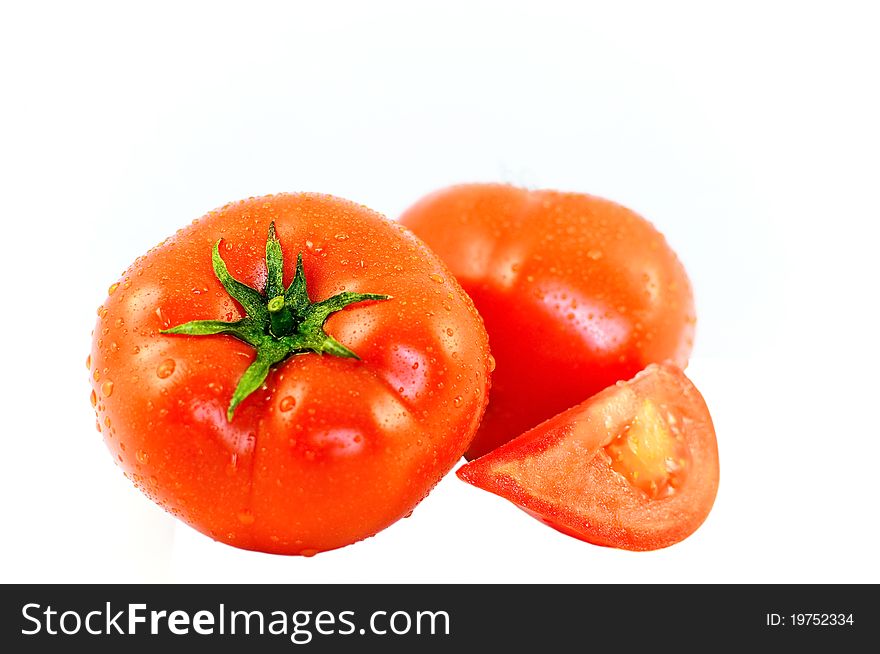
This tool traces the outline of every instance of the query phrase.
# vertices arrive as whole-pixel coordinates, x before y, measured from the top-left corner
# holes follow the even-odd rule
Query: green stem
[[[195,320],[161,331],[162,334],[183,336],[230,335],[254,347],[256,351],[255,359],[239,380],[228,407],[227,418],[230,422],[239,404],[263,385],[272,367],[294,355],[310,352],[360,360],[356,354],[324,331],[324,324],[330,315],[354,303],[389,300],[392,296],[380,294],[344,292],[314,303],[309,298],[301,253],[297,256],[296,274],[285,292],[283,285],[283,256],[274,221],[270,224],[266,248],[267,284],[262,293],[233,278],[220,254],[218,240],[212,251],[212,262],[215,275],[229,294],[241,305],[246,316],[238,321]]]
[[[292,333],[295,326],[293,316],[290,309],[285,304],[285,299],[283,295],[278,295],[269,301],[267,305],[271,327],[271,332],[274,336],[281,337]]]

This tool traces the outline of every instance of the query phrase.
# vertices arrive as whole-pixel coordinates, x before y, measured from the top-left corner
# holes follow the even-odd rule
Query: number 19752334
[[[807,626],[828,627],[843,626],[853,626],[854,622],[854,617],[852,613],[794,613],[786,615],[782,615],[777,613],[766,613],[766,626],[796,626],[800,627]]]

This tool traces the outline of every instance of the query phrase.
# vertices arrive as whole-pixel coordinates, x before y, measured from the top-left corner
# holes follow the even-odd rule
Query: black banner
[[[629,651],[635,646],[670,647],[686,651],[704,651],[719,644],[824,645],[835,647],[853,645],[878,632],[877,586],[805,585],[330,585],[3,585],[0,641],[4,651],[53,651],[80,644],[90,652],[120,652],[119,648],[141,643],[161,647],[163,652],[190,651],[193,646],[208,645],[212,652],[241,651],[243,645],[261,652],[328,651],[359,647],[380,648],[383,652],[446,651],[453,647],[491,643],[493,651],[499,647],[552,649],[566,645],[584,649],[611,642]]]

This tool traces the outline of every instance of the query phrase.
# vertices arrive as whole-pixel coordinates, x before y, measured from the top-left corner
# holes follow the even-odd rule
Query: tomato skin
[[[486,455],[459,468],[457,474],[463,480],[507,499],[533,516],[567,535],[595,544],[631,550],[652,550],[667,547],[688,537],[706,520],[716,497],[719,478],[717,443],[711,417],[701,394],[680,370],[669,364],[653,364],[627,382],[619,382],[577,406],[564,411]],[[686,463],[676,475],[676,486],[670,494],[654,498],[613,468],[607,447],[630,428],[640,402],[651,401],[666,418],[666,424]]]
[[[111,452],[130,480],[154,501],[201,532],[236,547],[277,553],[305,555],[336,548],[370,536],[410,513],[461,456],[475,432],[487,400],[490,370],[487,336],[475,307],[440,260],[407,230],[364,207],[329,195],[283,194],[233,203],[206,215],[149,251],[127,270],[100,309],[89,362],[99,427]],[[230,423],[225,416],[232,391],[255,355],[252,347],[228,335],[196,337],[160,334],[158,330],[200,319],[231,321],[242,317],[241,307],[229,297],[212,271],[211,248],[219,238],[221,254],[234,278],[260,290],[267,280],[264,260],[267,229],[273,219],[284,254],[284,284],[290,284],[298,252],[302,252],[309,294],[316,302],[343,290],[390,294],[392,300],[354,305],[331,315],[324,329],[358,354],[361,361],[311,353],[293,356],[275,367],[262,388],[242,401]]]
[[[541,190],[533,191],[499,184],[472,184],[445,188],[422,199],[403,214],[399,220],[419,236],[445,261],[474,302],[484,319],[496,363],[489,405],[477,435],[466,456],[471,459],[488,452],[531,427],[620,380],[628,379],[650,363],[670,360],[684,369],[692,347],[695,321],[692,291],[686,272],[662,236],[648,221],[618,204],[589,195]]]

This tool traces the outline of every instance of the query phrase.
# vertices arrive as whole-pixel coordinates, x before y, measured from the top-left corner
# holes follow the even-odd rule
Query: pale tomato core
[[[680,484],[678,477],[687,464],[688,453],[674,417],[670,413],[668,420],[651,400],[645,398],[634,418],[604,448],[613,470],[624,477],[630,484],[646,493],[652,498],[672,495]]]

